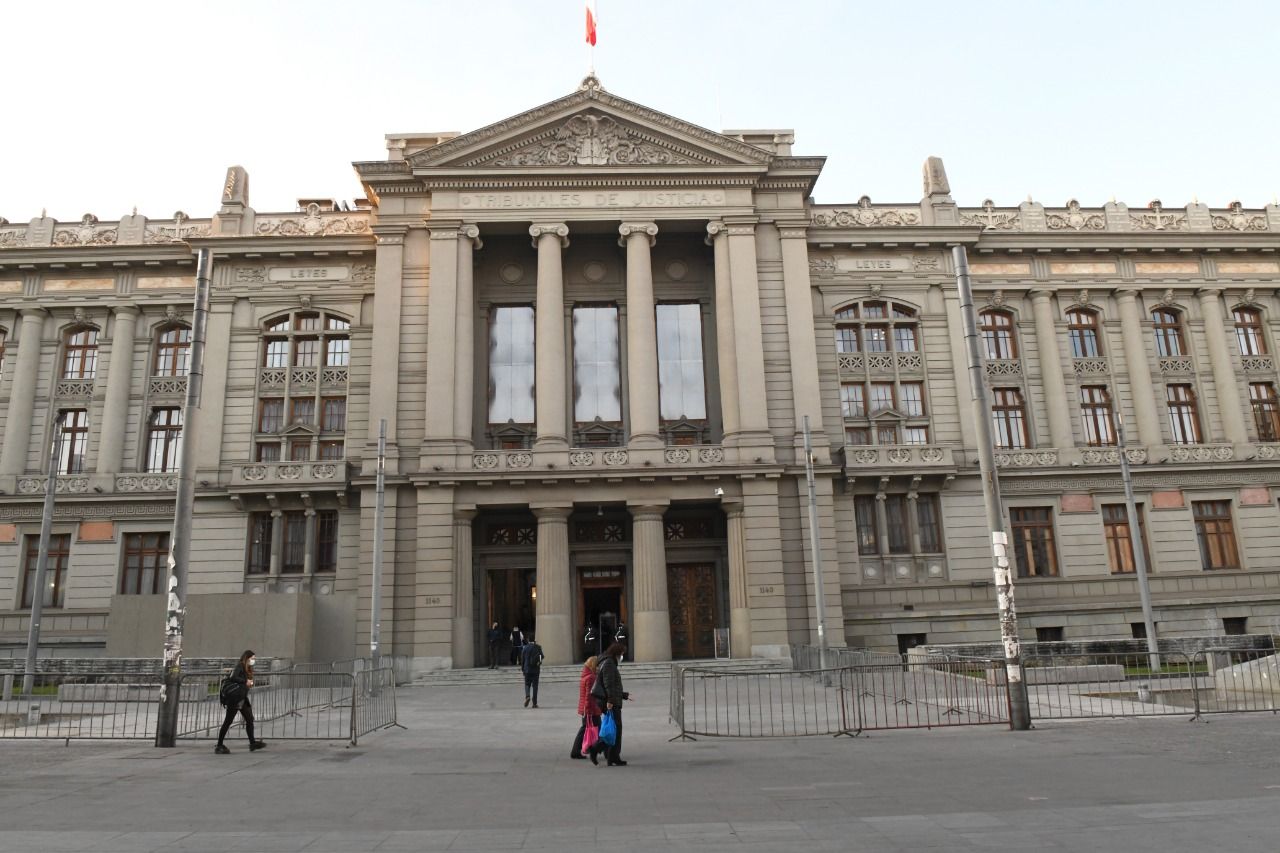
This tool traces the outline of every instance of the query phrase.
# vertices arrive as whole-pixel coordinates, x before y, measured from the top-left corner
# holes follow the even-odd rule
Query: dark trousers
[[[583,753],[582,746],[588,722],[598,728],[601,720],[600,715],[585,715],[581,718],[582,722],[573,743],[571,750],[571,756],[576,757],[580,757]]]
[[[621,705],[616,705],[607,713],[613,713],[617,728],[617,737],[614,744],[606,748],[605,755],[608,762],[612,763],[621,760],[621,756],[623,724],[621,709]]]
[[[222,744],[238,712],[243,718],[247,736],[250,742],[255,741],[254,730],[254,718],[250,702],[246,699],[238,706],[231,706],[227,707],[224,721],[219,731],[218,744]]]
[[[498,657],[499,643],[495,642],[489,643],[489,668],[493,669],[498,667],[499,663]]]
[[[531,699],[535,706],[538,702],[538,691],[540,671],[529,671],[524,673],[525,699]]]

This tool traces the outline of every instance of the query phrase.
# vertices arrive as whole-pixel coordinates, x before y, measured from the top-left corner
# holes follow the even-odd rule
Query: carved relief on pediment
[[[574,116],[555,128],[543,130],[531,141],[526,140],[474,159],[463,165],[515,167],[542,166],[665,165],[685,165],[717,162],[714,158],[686,150],[627,126],[606,115],[583,113]]]

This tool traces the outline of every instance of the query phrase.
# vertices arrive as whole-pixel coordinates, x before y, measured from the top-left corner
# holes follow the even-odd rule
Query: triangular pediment
[[[410,155],[407,159],[413,170],[442,169],[518,169],[596,167],[767,167],[773,153],[607,93],[590,77],[579,90],[563,98]]]

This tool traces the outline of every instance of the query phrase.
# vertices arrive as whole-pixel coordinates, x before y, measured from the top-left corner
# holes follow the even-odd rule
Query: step
[[[503,666],[494,671],[485,667],[469,669],[443,670],[418,674],[411,684],[423,686],[463,686],[504,685],[522,682],[521,670],[515,666]],[[729,669],[748,667],[759,669],[789,669],[790,661],[780,659],[749,658],[728,660],[688,660],[675,663],[708,668]],[[669,678],[672,662],[624,663],[619,667],[623,680],[646,680]],[[547,665],[541,669],[540,683],[577,683],[582,670],[581,664]]]

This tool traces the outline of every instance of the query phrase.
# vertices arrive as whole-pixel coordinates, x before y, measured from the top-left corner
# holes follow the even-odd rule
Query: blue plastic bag
[[[618,731],[617,724],[612,711],[608,711],[603,715],[601,724],[599,728],[599,740],[608,746],[614,746],[617,741]]]

